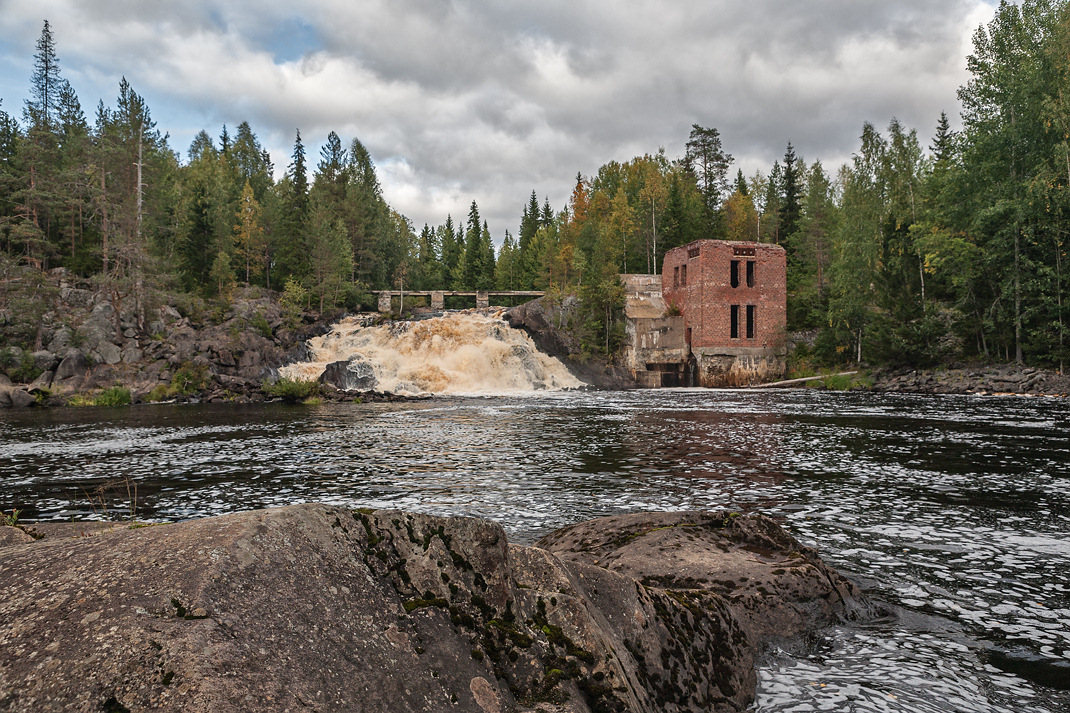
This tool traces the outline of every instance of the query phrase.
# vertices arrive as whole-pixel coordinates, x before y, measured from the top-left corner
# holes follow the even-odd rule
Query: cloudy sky
[[[559,210],[566,202],[578,171],[588,177],[609,160],[623,161],[664,147],[669,158],[679,157],[693,123],[719,128],[726,149],[747,175],[770,167],[791,140],[800,156],[832,168],[850,158],[865,120],[884,128],[894,115],[928,143],[941,110],[957,118],[956,90],[966,79],[965,63],[974,30],[993,16],[993,3],[982,0],[773,0],[682,2],[667,0],[543,0],[539,3],[477,0],[178,0],[167,4],[137,0],[0,0],[0,108],[19,117],[28,93],[35,44],[46,18],[53,28],[62,76],[71,81],[90,120],[99,99],[112,107],[122,75],[146,99],[155,120],[184,158],[192,137],[202,129],[217,137],[222,126],[248,121],[282,173],[289,162],[296,128],[300,130],[313,166],[327,133],[335,130],[346,143],[358,136],[373,155],[387,200],[419,227],[465,216],[474,198],[499,244],[506,229],[515,234],[523,206],[533,189]]]

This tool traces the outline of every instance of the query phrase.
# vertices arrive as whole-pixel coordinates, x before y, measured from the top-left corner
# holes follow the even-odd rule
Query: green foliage
[[[186,362],[176,370],[171,380],[169,388],[169,396],[188,395],[205,390],[208,386],[210,376],[207,364]]]
[[[117,385],[93,394],[76,394],[67,401],[68,405],[78,407],[95,406],[114,407],[130,405],[132,401],[132,394],[128,388]]]
[[[320,393],[320,386],[318,382],[307,380],[281,378],[273,383],[265,384],[261,389],[267,394],[276,398],[280,398],[289,403],[295,403],[303,401],[307,402]]]
[[[15,366],[8,368],[7,373],[12,380],[17,383],[31,383],[44,372],[37,366],[31,353],[24,351],[21,356],[18,362]]]
[[[271,326],[262,312],[258,311],[253,316],[250,321],[250,325],[257,333],[266,338],[271,338],[273,333]]]
[[[9,526],[13,527],[17,526],[19,517],[21,510],[13,508],[10,513],[7,513],[0,511],[0,526]]]

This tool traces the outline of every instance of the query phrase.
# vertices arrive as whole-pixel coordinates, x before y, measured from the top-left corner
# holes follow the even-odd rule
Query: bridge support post
[[[435,310],[444,310],[444,291],[431,291],[431,308]]]
[[[383,291],[379,293],[378,306],[378,311],[381,313],[390,313],[392,309],[391,301],[392,293],[389,291]]]
[[[487,291],[476,291],[476,308],[484,308],[489,307],[489,295]]]

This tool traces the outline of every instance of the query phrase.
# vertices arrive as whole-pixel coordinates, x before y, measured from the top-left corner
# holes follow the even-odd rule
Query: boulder
[[[60,326],[55,332],[48,345],[48,349],[55,354],[64,354],[71,346],[73,339],[73,332],[68,326]]]
[[[40,391],[47,391],[51,387],[53,382],[54,372],[49,370],[43,372],[28,386],[27,390],[32,393]]]
[[[758,514],[742,515],[722,511],[706,512],[637,513],[599,519],[567,527],[543,538],[536,544],[569,561],[595,565],[631,577],[649,587],[659,587],[675,592],[708,592],[723,596],[750,636],[752,644],[761,647],[778,639],[795,637],[818,626],[826,626],[845,619],[868,618],[879,614],[854,584],[824,564],[813,548],[805,547],[769,518]]]
[[[33,538],[20,528],[9,526],[0,526],[0,548],[6,547],[12,545],[29,543],[33,543]]]
[[[348,360],[335,362],[328,364],[319,379],[320,383],[329,384],[343,390],[373,390],[379,385],[372,366],[363,355],[353,354]]]
[[[121,348],[111,342],[101,341],[91,355],[100,362],[111,365],[117,364],[121,361],[122,353]]]
[[[39,350],[32,354],[34,365],[39,371],[49,371],[54,369],[60,360],[55,354],[47,350]]]
[[[14,388],[7,392],[9,402],[12,407],[19,408],[26,408],[32,406],[36,403],[35,397],[26,390],[21,388]]]
[[[531,711],[580,713],[590,711],[740,711],[752,703],[755,687],[754,654],[748,635],[724,597],[708,588],[647,585],[621,572],[582,560],[595,556],[583,541],[566,535],[552,542],[568,559],[542,548],[508,545],[501,526],[474,518],[443,518],[393,511],[351,510],[325,505],[300,505],[151,527],[117,529],[90,537],[45,539],[0,549],[0,579],[6,583],[0,607],[0,709],[15,711],[101,710],[226,711],[342,710],[381,711]],[[678,525],[680,544],[701,527],[714,527],[712,519],[695,526]]]
[[[85,379],[91,367],[85,354],[80,349],[70,349],[56,369],[53,379],[54,386],[66,391],[78,390]]]

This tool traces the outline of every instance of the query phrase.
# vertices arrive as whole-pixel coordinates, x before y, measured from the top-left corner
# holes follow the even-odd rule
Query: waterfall
[[[582,387],[583,383],[572,376],[560,361],[538,351],[533,341],[525,332],[511,327],[502,319],[501,312],[460,311],[417,321],[399,321],[367,326],[368,317],[349,317],[336,324],[331,332],[308,342],[313,360],[284,367],[279,370],[282,376],[293,379],[317,380],[330,365],[345,361],[350,374],[360,374],[358,387],[401,393],[463,394],[511,394]]]

